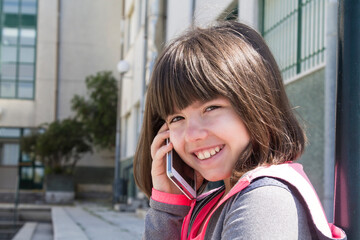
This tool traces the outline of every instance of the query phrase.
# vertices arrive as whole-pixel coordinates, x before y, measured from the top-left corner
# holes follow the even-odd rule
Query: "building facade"
[[[336,68],[336,61],[330,61],[327,57],[336,54],[336,48],[332,45],[328,49],[326,45],[336,39],[336,31],[328,33],[331,29],[329,21],[337,18],[335,10],[337,6],[336,1],[322,0],[250,0],[220,1],[190,0],[184,1],[166,0],[125,0],[122,21],[124,28],[122,35],[122,59],[128,62],[131,66],[130,71],[124,74],[121,114],[122,124],[122,133],[121,170],[127,180],[127,194],[130,199],[134,198],[143,197],[136,189],[132,179],[132,161],[141,125],[141,119],[148,80],[156,57],[166,43],[192,25],[205,26],[217,20],[235,19],[251,26],[258,30],[266,40],[276,59],[282,72],[286,89],[291,102],[299,116],[300,121],[306,130],[308,138],[308,144],[305,152],[300,160],[314,185],[326,209],[328,216],[332,218],[333,171],[334,165],[333,156],[324,154],[332,151],[333,146],[327,142],[329,131],[325,126],[333,128],[331,121],[334,117],[331,113],[336,105],[328,105],[328,101],[335,98],[334,94],[327,90],[327,86],[335,81],[336,75],[330,71]],[[328,114],[330,110],[330,117],[324,117]]]
[[[71,99],[75,94],[82,95],[86,94],[85,78],[100,71],[112,71],[118,79],[116,65],[120,58],[120,22],[121,0],[96,0],[92,1],[80,0],[73,1],[53,0],[0,0],[0,40],[1,44],[0,59],[0,192],[11,192],[15,191],[18,179],[20,183],[20,189],[27,189],[31,191],[43,188],[44,169],[40,162],[33,161],[21,152],[19,144],[19,139],[33,128],[41,124],[63,119],[73,115],[71,108]],[[79,161],[74,175],[78,192],[106,191],[111,196],[113,176],[114,152],[97,152],[89,154]]]

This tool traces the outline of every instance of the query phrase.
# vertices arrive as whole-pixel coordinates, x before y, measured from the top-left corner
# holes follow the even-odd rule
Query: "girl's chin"
[[[228,175],[230,174],[223,175],[217,174],[219,175],[211,175],[204,173],[206,174],[201,174],[204,178],[210,182],[214,182],[221,181],[230,177],[231,175],[232,174]]]

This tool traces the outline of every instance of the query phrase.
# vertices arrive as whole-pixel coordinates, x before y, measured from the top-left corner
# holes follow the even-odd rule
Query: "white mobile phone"
[[[166,169],[167,175],[174,184],[191,200],[196,198],[196,175],[194,170],[184,162],[174,150],[172,150],[166,154]],[[169,139],[167,139],[165,144],[169,144]]]

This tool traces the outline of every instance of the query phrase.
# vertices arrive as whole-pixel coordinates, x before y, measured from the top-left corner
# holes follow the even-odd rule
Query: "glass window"
[[[36,13],[36,0],[22,0],[21,9],[21,13],[26,14],[30,14],[35,15]]]
[[[23,27],[28,28],[26,27],[31,27],[35,28],[36,24],[36,16],[32,15],[21,15],[21,23]]]
[[[33,63],[35,59],[34,60],[35,53],[35,49],[32,47],[21,47],[20,50],[20,62],[27,63]]]
[[[11,80],[15,80],[16,78],[16,64],[10,63],[12,64],[7,64],[3,63],[1,67],[1,75],[2,79]]]
[[[0,138],[19,138],[21,135],[20,129],[18,128],[0,128]]]
[[[21,29],[20,32],[20,44],[23,45],[29,45],[34,46],[35,44],[35,40],[36,34],[35,29]]]
[[[16,15],[19,11],[19,0],[4,0],[3,7],[3,12],[6,13],[16,13]]]
[[[15,82],[1,82],[0,88],[0,92],[1,96],[7,98],[11,98],[15,97]]]
[[[33,81],[34,79],[34,65],[22,64],[20,65],[19,66],[19,80],[26,81]]]
[[[3,45],[15,45],[17,44],[18,36],[18,29],[16,28],[8,28],[4,27],[2,30],[2,41]]]
[[[43,167],[37,167],[33,170],[35,170],[34,172],[35,174],[33,182],[34,180],[34,183],[40,184],[44,181],[43,180],[45,174],[44,169]]]
[[[17,165],[19,160],[19,154],[20,148],[18,143],[1,143],[0,146],[1,151],[0,160],[0,164],[3,165]]]
[[[4,62],[16,62],[17,58],[17,48],[12,46],[3,46],[1,49],[1,61]]]
[[[23,82],[19,82],[18,92],[19,90],[18,94],[20,98],[32,98],[33,94],[33,83]]]
[[[19,15],[13,14],[3,14],[3,23],[2,25],[6,27],[13,28],[18,28],[19,26],[20,20],[18,16]]]
[[[21,179],[24,180],[32,180],[33,178],[33,167],[21,167]]]
[[[0,37],[0,98],[15,98],[32,99],[34,95],[35,82],[36,46],[37,28],[36,30],[37,20],[37,0],[2,0],[0,8],[0,24],[2,27]]]

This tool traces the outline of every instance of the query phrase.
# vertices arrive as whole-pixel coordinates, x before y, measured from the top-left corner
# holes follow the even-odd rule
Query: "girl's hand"
[[[162,192],[174,194],[180,194],[182,193],[171,181],[167,176],[166,171],[166,153],[170,152],[174,148],[171,142],[167,145],[165,144],[165,140],[170,137],[169,130],[166,122],[160,129],[154,139],[151,145],[151,155],[153,160],[151,172],[153,185],[154,189]]]

